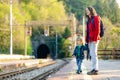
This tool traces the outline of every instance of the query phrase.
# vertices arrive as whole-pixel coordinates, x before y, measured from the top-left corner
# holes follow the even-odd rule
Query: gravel
[[[36,76],[38,76],[48,71],[60,66],[66,62],[62,60],[56,60],[56,64],[53,64],[42,68],[36,69],[32,71],[21,74],[20,74],[6,80],[30,80]]]

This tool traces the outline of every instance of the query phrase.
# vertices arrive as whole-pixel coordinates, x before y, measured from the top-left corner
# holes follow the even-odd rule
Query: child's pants
[[[76,61],[78,68],[77,72],[78,71],[82,71],[81,68],[81,66],[83,59],[77,58]]]
[[[92,69],[98,70],[98,57],[97,52],[99,41],[98,39],[97,43],[91,42],[88,43],[89,48],[90,52],[91,59],[92,63]]]

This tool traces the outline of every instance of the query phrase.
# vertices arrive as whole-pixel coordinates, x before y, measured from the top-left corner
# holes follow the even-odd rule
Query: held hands
[[[72,58],[75,58],[75,55],[72,55]]]
[[[95,44],[98,42],[94,41],[94,45]]]

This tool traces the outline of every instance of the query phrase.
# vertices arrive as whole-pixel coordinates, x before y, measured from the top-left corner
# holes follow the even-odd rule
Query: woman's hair
[[[91,6],[87,7],[87,8],[90,12],[91,16],[93,16],[97,15],[96,10]],[[86,17],[89,18],[89,17],[85,12]]]

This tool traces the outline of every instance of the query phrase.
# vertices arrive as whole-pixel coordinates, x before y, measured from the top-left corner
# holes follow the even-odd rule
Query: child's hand
[[[73,56],[72,54],[72,58],[75,58],[74,54]]]

